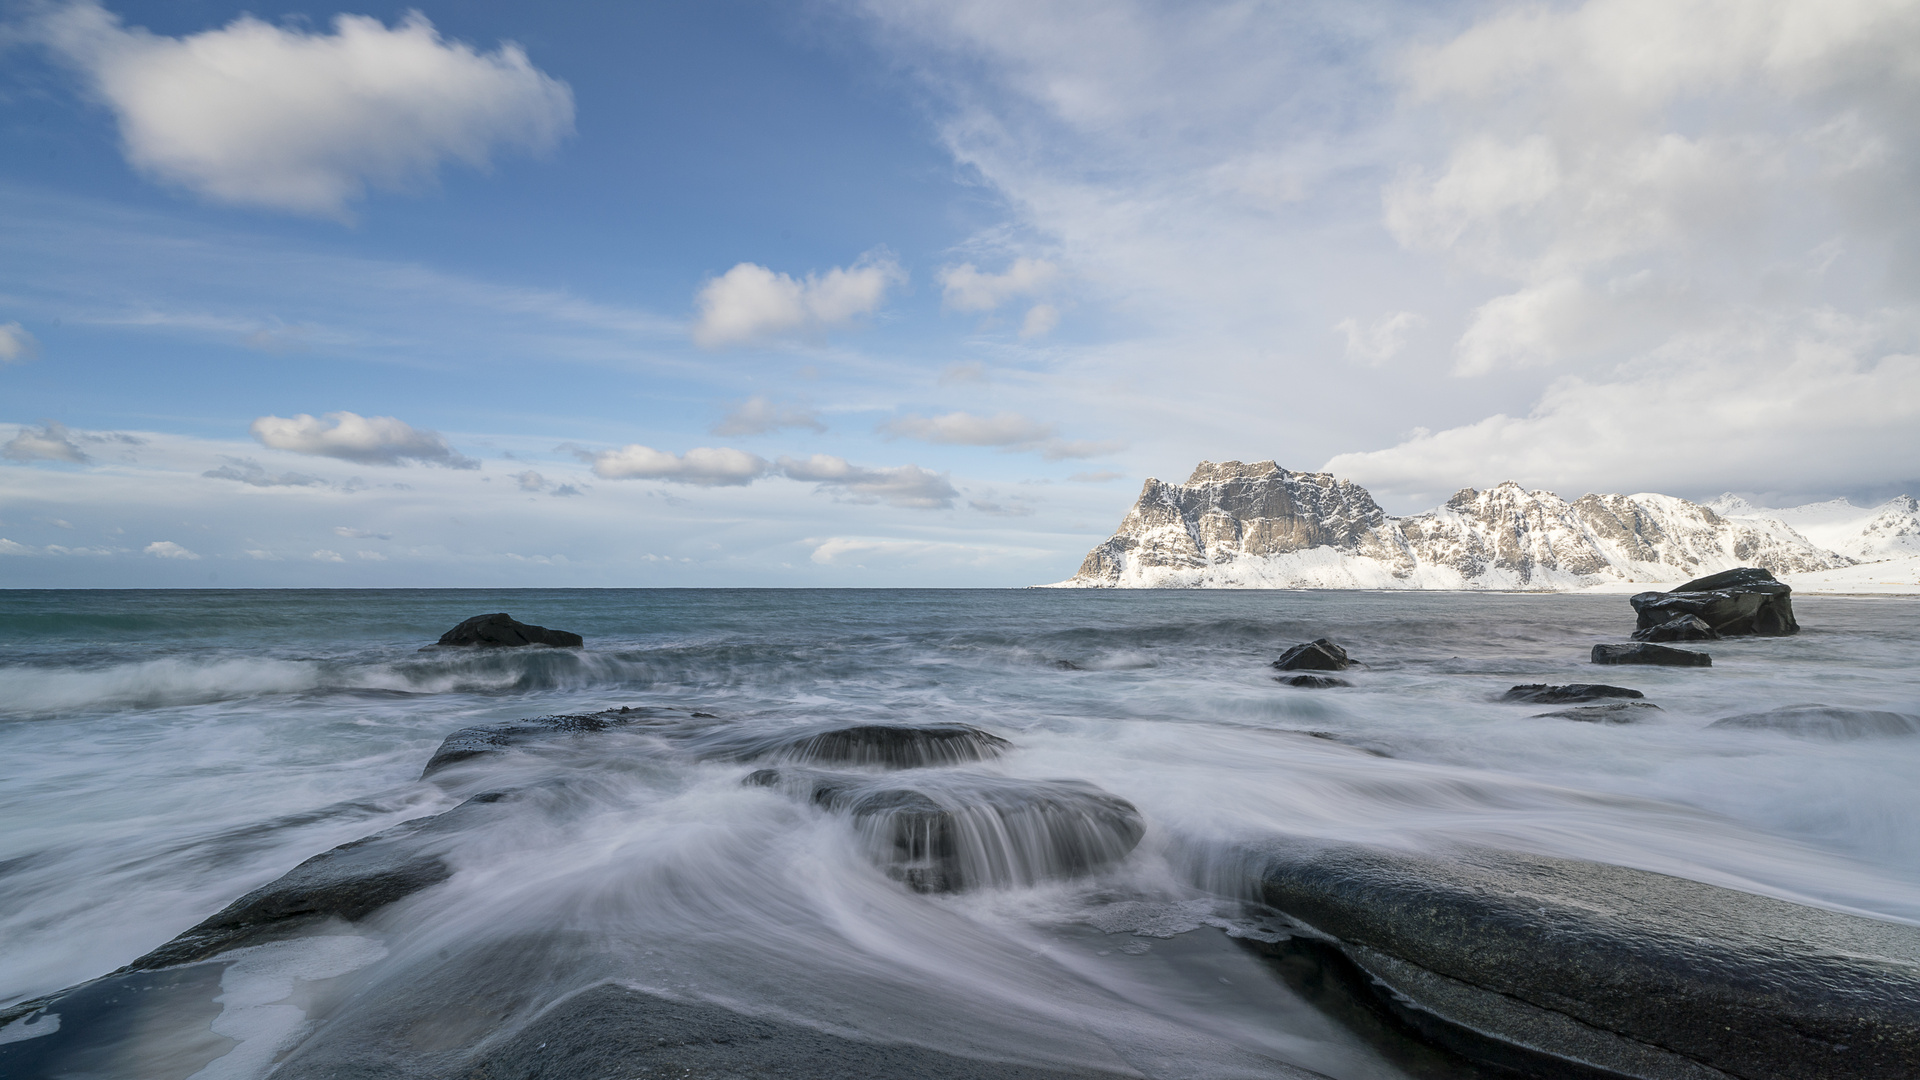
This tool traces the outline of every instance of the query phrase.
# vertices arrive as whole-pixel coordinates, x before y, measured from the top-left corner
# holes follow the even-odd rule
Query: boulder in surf
[[[580,634],[518,622],[505,612],[470,617],[444,634],[435,644],[444,647],[478,647],[491,648],[539,645],[577,649],[585,644]]]
[[[1920,734],[1920,716],[1892,711],[1837,707],[1818,704],[1800,704],[1772,710],[1735,715],[1716,720],[1709,728],[1775,731],[1795,735],[1838,740]]]
[[[1639,690],[1603,684],[1526,684],[1512,687],[1498,700],[1534,704],[1568,704],[1610,699],[1642,699],[1645,695]]]
[[[1683,614],[1655,626],[1634,631],[1631,636],[1635,641],[1654,642],[1693,641],[1716,640],[1722,636],[1697,615]]]
[[[1762,568],[1743,567],[1689,581],[1667,592],[1644,592],[1629,598],[1637,616],[1635,636],[1689,615],[1697,617],[1718,636],[1782,636],[1798,633],[1799,627],[1791,606],[1791,587],[1775,579],[1772,573]]]
[[[1289,648],[1271,665],[1274,669],[1285,671],[1299,670],[1332,671],[1346,670],[1355,664],[1343,648],[1325,637]]]
[[[1591,654],[1591,663],[1606,665],[1621,665],[1632,664],[1686,667],[1709,667],[1712,662],[1709,654],[1649,643],[1619,644],[1603,644],[1594,645]]]

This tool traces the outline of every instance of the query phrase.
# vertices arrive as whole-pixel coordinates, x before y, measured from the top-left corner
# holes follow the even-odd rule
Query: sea
[[[1098,1065],[1149,1076],[1382,1078],[1477,1075],[1360,1031],[1253,949],[1264,923],[1233,876],[1233,852],[1270,836],[1315,837],[1426,850],[1469,844],[1615,863],[1883,919],[1920,922],[1920,736],[1844,738],[1712,725],[1716,719],[1809,702],[1920,715],[1920,603],[1908,598],[1797,597],[1800,635],[1707,642],[1712,668],[1593,667],[1592,644],[1625,640],[1634,620],[1625,596],[1301,591],[914,590],[30,591],[0,592],[0,1007],[112,972],[318,852],[451,807],[488,786],[550,793],[448,848],[451,879],[318,946],[259,946],[227,969],[215,1016],[183,1051],[152,1031],[146,1076],[261,1077],[329,1021],[307,1011],[302,985],[396,986],[434,958],[562,926],[592,956],[517,974],[561,994],[596,979],[869,1040],[1014,1063]],[[1075,781],[1131,803],[1146,829],[1129,855],[1104,869],[926,894],[885,871],[844,816],[747,779],[755,762],[699,755],[647,726],[545,741],[424,781],[421,768],[448,734],[465,727],[623,707],[672,710],[722,735],[834,724],[969,724],[1009,740],[1004,756],[963,768],[1006,782]],[[1617,725],[1542,715],[1555,708],[1498,701],[1512,685],[1574,682],[1625,684],[1656,705]],[[494,612],[585,636],[584,649],[423,649],[465,617]],[[1362,662],[1339,688],[1299,688],[1278,681],[1270,662],[1289,646],[1325,636]]]

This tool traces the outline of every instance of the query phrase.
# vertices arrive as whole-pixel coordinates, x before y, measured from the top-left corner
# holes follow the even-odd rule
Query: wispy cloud
[[[795,405],[777,403],[765,396],[755,396],[736,406],[709,430],[712,434],[724,436],[756,435],[789,428],[801,428],[823,433],[828,429],[813,411]]]
[[[0,457],[23,463],[38,461],[63,461],[82,464],[88,463],[91,459],[77,444],[68,429],[60,423],[48,420],[37,429],[22,426],[15,435],[0,451]]]

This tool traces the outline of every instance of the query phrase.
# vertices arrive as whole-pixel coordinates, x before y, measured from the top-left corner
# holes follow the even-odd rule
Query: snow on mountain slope
[[[1763,566],[1781,575],[1825,571],[1849,565],[1853,560],[1822,549],[1781,521],[1763,516],[1728,518],[1705,506],[1662,494],[1587,495],[1574,502],[1507,482],[1483,491],[1465,489],[1434,511],[1399,519],[1387,517],[1364,488],[1324,473],[1295,473],[1266,462],[1202,462],[1184,485],[1149,479],[1115,535],[1092,550],[1075,576],[1057,587],[1174,587],[1569,590],[1625,583],[1669,584],[1740,565]]]
[[[1759,508],[1729,493],[1711,503],[1724,515],[1751,521],[1770,520],[1784,524],[1817,545],[1860,562],[1868,563],[1920,555],[1920,499],[1904,495],[1872,508],[1860,508],[1843,499],[1779,509]]]

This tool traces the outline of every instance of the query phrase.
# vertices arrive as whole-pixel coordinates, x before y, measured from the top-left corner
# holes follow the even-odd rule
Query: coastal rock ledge
[[[1794,529],[1770,518],[1724,516],[1707,506],[1660,494],[1587,494],[1575,501],[1508,482],[1484,491],[1465,488],[1437,509],[1399,519],[1385,514],[1365,488],[1327,473],[1291,472],[1271,462],[1201,462],[1183,485],[1149,478],[1116,533],[1089,553],[1074,577],[1049,587],[1569,590],[1613,583],[1674,583],[1746,565],[1779,573],[1812,573],[1854,565],[1855,559],[1817,546]]]

